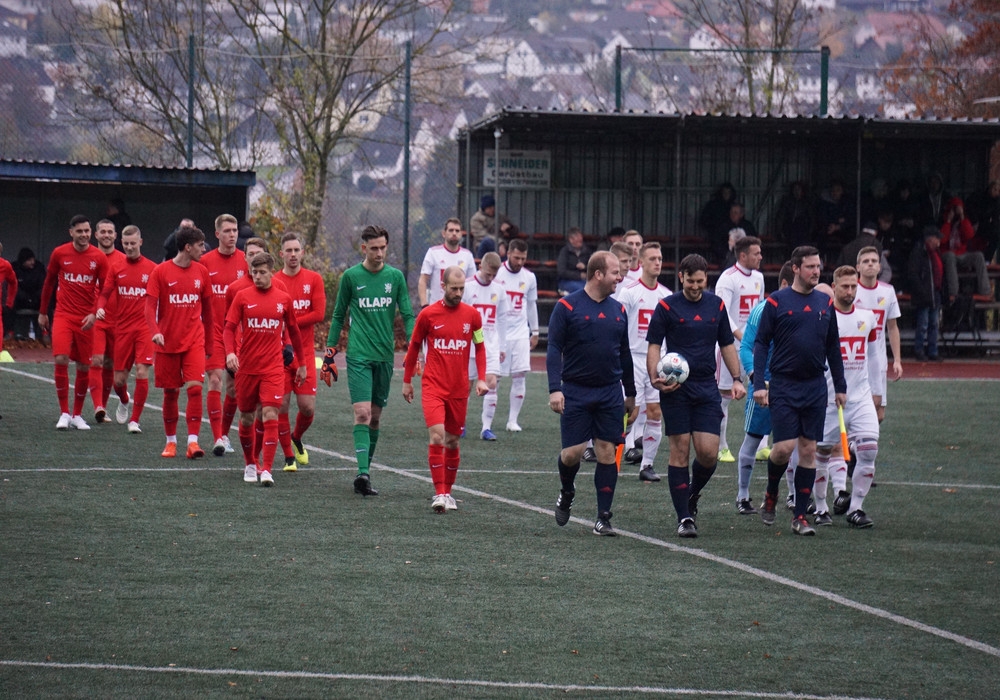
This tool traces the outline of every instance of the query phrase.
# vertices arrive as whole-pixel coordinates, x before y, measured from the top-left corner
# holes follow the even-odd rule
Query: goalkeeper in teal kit
[[[358,464],[358,473],[354,481],[354,492],[366,496],[379,494],[370,484],[370,463],[378,440],[381,414],[387,403],[392,375],[395,345],[394,322],[397,308],[402,316],[407,342],[412,334],[415,320],[404,276],[399,270],[385,264],[388,234],[382,227],[368,226],[363,231],[361,248],[364,258],[362,262],[346,270],[341,277],[320,378],[329,385],[339,377],[334,361],[341,331],[349,311],[351,329],[346,350],[348,385],[354,412],[353,440]]]

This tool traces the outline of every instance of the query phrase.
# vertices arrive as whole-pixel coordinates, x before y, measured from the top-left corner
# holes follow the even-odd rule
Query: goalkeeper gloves
[[[320,372],[320,378],[329,386],[331,386],[331,380],[334,382],[338,380],[338,370],[334,360],[337,353],[337,349],[333,347],[327,347]]]

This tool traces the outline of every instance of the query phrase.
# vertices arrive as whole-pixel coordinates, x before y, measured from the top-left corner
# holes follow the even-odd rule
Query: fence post
[[[621,112],[622,108],[622,46],[618,43],[615,50],[615,112]]]
[[[824,45],[821,49],[821,68],[820,105],[820,116],[827,116],[828,112],[828,92],[829,70],[830,48]]]

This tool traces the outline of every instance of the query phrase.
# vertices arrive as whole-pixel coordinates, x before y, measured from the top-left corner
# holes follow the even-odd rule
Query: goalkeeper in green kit
[[[362,233],[361,249],[365,260],[342,273],[320,377],[328,386],[339,377],[334,359],[338,351],[337,344],[348,313],[350,317],[350,330],[346,353],[348,385],[354,412],[353,440],[358,464],[358,473],[354,481],[354,492],[366,496],[379,494],[371,485],[370,464],[378,440],[381,414],[387,403],[392,376],[395,345],[394,321],[397,308],[403,319],[407,343],[412,333],[415,319],[404,277],[401,271],[385,264],[388,240],[387,230],[376,226],[367,226]]]

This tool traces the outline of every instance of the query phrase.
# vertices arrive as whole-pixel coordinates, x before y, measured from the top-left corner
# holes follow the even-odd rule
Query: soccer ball
[[[681,384],[688,378],[690,370],[687,360],[681,355],[675,352],[669,352],[660,361],[657,366],[658,375],[665,380],[668,386],[676,384]]]

